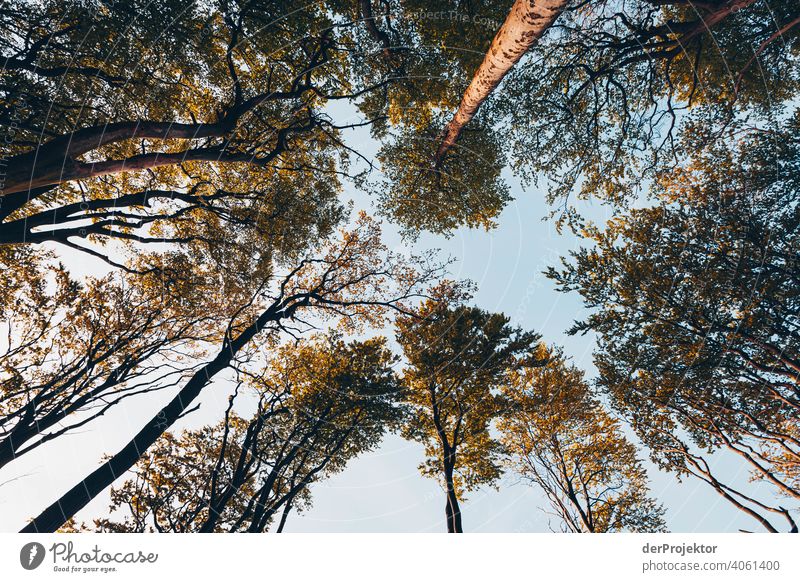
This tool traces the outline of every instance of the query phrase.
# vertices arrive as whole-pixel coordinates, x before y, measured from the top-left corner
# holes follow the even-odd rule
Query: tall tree
[[[388,250],[380,239],[380,227],[363,215],[361,220],[352,231],[342,231],[341,240],[327,242],[313,255],[300,260],[285,274],[276,275],[257,290],[250,304],[238,309],[229,323],[216,355],[197,368],[168,404],[155,414],[127,444],[44,510],[22,530],[32,532],[54,531],[69,520],[90,501],[136,464],[143,454],[180,418],[189,410],[202,391],[216,376],[247,356],[256,347],[253,340],[265,341],[279,332],[298,333],[308,326],[304,317],[316,316],[317,321],[340,321],[345,328],[356,329],[364,325],[384,325],[392,313],[412,313],[406,303],[424,295],[423,289],[441,275],[441,266],[420,260],[412,264]]]
[[[344,130],[371,125],[377,138],[384,134],[386,123],[409,123],[415,109],[429,112],[452,99],[449,88],[432,77],[467,65],[449,50],[413,42],[426,23],[414,17],[415,3],[385,4],[376,12],[371,2],[353,1],[307,6],[300,11],[289,1],[243,0],[126,2],[91,1],[80,3],[26,0],[8,5],[0,16],[0,49],[5,62],[0,78],[0,127],[4,132],[2,195],[0,199],[0,244],[50,241],[111,257],[97,243],[103,241],[223,244],[246,226],[273,235],[280,229],[270,224],[275,210],[326,214],[335,209],[340,175],[350,172],[342,158],[368,159],[342,142]],[[345,101],[360,109],[364,119],[336,123],[330,104]],[[391,58],[369,58],[374,49]],[[482,27],[472,27],[482,35],[490,34]]]
[[[625,531],[645,532],[664,531],[663,510],[649,495],[646,472],[637,456],[636,447],[626,439],[619,424],[591,394],[582,372],[567,363],[559,352],[542,347],[545,365],[521,370],[504,390],[511,411],[500,419],[499,425],[510,468],[544,491],[563,530],[576,533],[586,532],[595,533]]]
[[[178,243],[208,241],[219,230],[235,241],[234,232],[245,224],[270,231],[269,216],[286,203],[299,210],[313,200],[323,210],[335,200],[336,151],[343,152],[335,123],[318,110],[329,99],[352,97],[361,89],[331,79],[347,79],[346,66],[335,46],[341,39],[325,11],[294,11],[284,27],[278,26],[288,7],[284,3],[224,0],[210,5],[169,0],[131,4],[97,1],[75,4],[54,1],[16,3],[0,16],[0,35],[6,63],[0,83],[4,98],[4,111],[0,118],[7,132],[4,182],[0,208],[0,242],[5,243],[55,241],[75,248],[81,239],[120,239],[124,241]],[[296,148],[298,135],[314,146]],[[306,194],[300,198],[294,193],[302,183]]]
[[[505,163],[501,136],[495,132],[491,121],[474,124],[469,132],[465,130],[479,108],[513,66],[550,26],[567,4],[567,0],[517,0],[509,12],[506,3],[486,2],[477,7],[470,3],[450,5],[450,11],[432,11],[430,4],[413,1],[401,2],[412,17],[420,20],[415,32],[430,46],[442,46],[445,53],[452,53],[456,65],[428,72],[439,76],[440,84],[458,90],[455,95],[441,95],[437,110],[422,110],[417,103],[413,109],[399,110],[393,117],[398,120],[395,137],[385,141],[379,159],[389,182],[382,187],[381,208],[411,233],[424,230],[447,233],[460,226],[492,228],[496,218],[510,199],[508,189],[499,175]],[[475,46],[486,52],[482,63],[475,62]],[[461,140],[458,155],[446,156],[457,140]],[[456,114],[446,122],[441,112],[456,109]],[[461,78],[472,79],[462,90]],[[438,90],[425,87],[429,94],[435,95]],[[486,37],[490,31],[495,37]]]
[[[280,268],[274,251],[264,244],[256,251],[248,245],[222,252],[181,252],[137,254],[129,263],[135,273],[118,270],[79,283],[57,259],[57,255],[29,245],[13,245],[0,248],[0,263],[5,273],[0,294],[0,328],[7,339],[0,352],[0,465],[87,424],[129,399],[181,385],[223,342],[231,319],[252,303],[254,280],[270,280]]]
[[[571,196],[599,198],[624,207],[646,192],[647,185],[665,165],[678,166],[688,151],[729,139],[726,128],[744,125],[771,127],[798,90],[799,74],[800,27],[796,26],[800,5],[797,1],[716,0],[709,2],[627,0],[600,0],[567,9],[544,40],[532,48],[527,66],[517,67],[505,81],[503,98],[497,100],[495,115],[506,125],[516,167],[529,179],[546,179],[551,202],[559,202],[558,210],[566,209]],[[575,213],[567,212],[564,217],[582,223]],[[704,139],[699,142],[697,128],[706,128]]]
[[[507,159],[525,182],[544,185],[554,213],[577,230],[584,224],[574,198],[598,198],[621,211],[646,191],[646,185],[666,163],[676,167],[686,152],[727,140],[728,129],[754,126],[771,129],[795,96],[800,78],[798,63],[800,2],[796,1],[718,0],[696,4],[680,0],[601,0],[567,5],[546,34],[528,48],[526,57],[505,76],[502,91],[494,91],[461,135],[459,150],[441,158],[439,168],[430,170],[432,153],[444,143],[441,132],[450,122],[435,114],[418,115],[419,121],[384,144],[383,162],[389,181],[384,200],[385,210],[416,227],[449,211],[460,220],[434,225],[447,231],[463,224],[489,227],[510,198],[499,172]],[[459,42],[453,34],[451,50],[479,45]],[[412,210],[422,208],[427,212],[421,218]],[[476,84],[470,94],[484,95]],[[455,129],[463,126],[453,119]]]
[[[408,366],[403,375],[406,401],[411,408],[409,418],[402,431],[403,435],[424,444],[427,459],[420,467],[422,474],[439,479],[446,494],[445,511],[448,533],[463,532],[460,503],[465,493],[481,485],[494,483],[501,475],[500,444],[490,432],[491,425],[505,407],[499,391],[513,370],[530,359],[539,336],[511,326],[507,317],[452,302],[440,296],[437,301],[429,300],[423,303],[416,317],[399,317],[397,324],[397,339],[402,347]]]
[[[498,31],[482,62],[465,91],[458,109],[443,130],[440,142],[434,156],[434,162],[437,167],[441,165],[444,157],[455,144],[465,127],[473,118],[482,104],[498,86],[506,75],[551,26],[568,5],[569,0],[516,0],[512,6],[505,21]]]
[[[600,340],[596,356],[600,385],[608,391],[616,408],[628,418],[661,467],[699,478],[768,531],[777,531],[784,518],[792,531],[797,529],[788,501],[796,508],[800,495],[797,478],[800,465],[798,363],[798,228],[798,114],[793,115],[780,133],[759,131],[742,137],[736,151],[720,146],[677,172],[665,173],[655,188],[663,203],[655,207],[636,210],[593,232],[595,247],[578,251],[562,270],[549,271],[564,290],[578,290],[594,313],[572,330],[598,332]],[[769,495],[760,497],[758,489],[732,484],[713,470],[705,452],[720,449],[736,454]]]
[[[208,381],[249,350],[266,321],[273,331],[293,332],[302,322],[284,326],[300,310],[338,314],[349,320],[369,320],[388,284],[371,285],[384,275],[401,286],[431,276],[431,269],[417,275],[388,258],[383,273],[369,271],[364,254],[355,253],[347,282],[337,289],[338,266],[315,287],[283,304],[283,288],[327,261],[346,264],[344,257],[314,255],[348,215],[339,198],[342,179],[351,178],[348,157],[369,161],[342,141],[345,129],[369,125],[379,138],[395,104],[413,102],[428,110],[442,100],[443,84],[431,96],[396,78],[397,66],[426,66],[408,48],[378,62],[368,56],[383,30],[401,43],[417,25],[397,27],[387,8],[376,30],[351,20],[354,2],[310,6],[299,12],[291,3],[254,0],[111,2],[96,0],[78,3],[25,1],[5,5],[0,14],[0,45],[5,65],[0,75],[0,128],[4,135],[0,192],[0,262],[4,271],[0,301],[11,326],[31,333],[2,357],[4,459],[10,459],[90,421],[128,397],[162,388],[178,389],[177,399],[92,481],[92,490],[73,494],[64,507],[73,512],[169,425],[183,414]],[[77,287],[57,264],[65,246],[104,259],[115,273]],[[363,117],[337,124],[334,102],[356,106]],[[190,343],[174,376],[155,377],[171,369],[169,358]],[[41,291],[23,310],[13,304],[27,288]],[[64,516],[53,510],[48,528]],[[343,310],[336,307],[342,293],[348,294]],[[74,327],[78,333],[72,339],[62,330]]]
[[[242,384],[231,400],[224,420],[216,426],[187,430],[177,436],[167,432],[135,465],[134,477],[112,491],[112,511],[123,508],[129,512],[120,523],[109,519],[96,520],[96,526],[104,531],[212,532],[229,531],[261,532],[274,525],[281,532],[290,509],[310,506],[309,485],[342,470],[354,456],[377,446],[386,429],[399,419],[397,380],[391,367],[396,359],[386,347],[384,338],[348,343],[333,335],[285,345],[272,354],[264,372],[242,374]],[[236,398],[256,398],[256,413],[249,419],[242,418],[234,409]]]

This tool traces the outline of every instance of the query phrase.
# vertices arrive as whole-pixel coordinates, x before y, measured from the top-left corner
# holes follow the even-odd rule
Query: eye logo
[[[23,546],[20,552],[20,562],[23,568],[27,570],[33,570],[40,566],[44,559],[46,554],[44,546],[37,542],[30,542]]]

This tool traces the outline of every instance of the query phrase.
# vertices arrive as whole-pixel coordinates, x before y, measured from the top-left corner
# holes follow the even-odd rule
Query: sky
[[[562,345],[567,356],[591,378],[595,371],[592,364],[593,337],[566,335],[571,324],[586,315],[578,295],[558,293],[542,272],[582,242],[567,231],[559,235],[552,223],[541,220],[548,212],[542,191],[524,186],[506,171],[514,198],[499,218],[499,227],[491,231],[460,229],[450,237],[424,235],[414,242],[412,250],[439,248],[443,257],[454,257],[450,278],[471,279],[479,287],[473,302],[483,309],[507,314],[516,325],[539,332],[547,343]],[[344,472],[312,486],[313,507],[299,515],[293,510],[286,525],[285,532],[445,532],[444,493],[435,481],[421,477],[417,468],[424,458],[421,446],[390,434],[377,449],[350,462]],[[79,431],[42,446],[7,466],[0,475],[0,531],[16,531],[101,462],[103,455],[118,451],[174,394],[165,392],[131,400]],[[541,532],[561,529],[557,518],[550,514],[547,499],[534,487],[512,475],[504,475],[497,489],[488,487],[470,494],[462,505],[465,532]],[[653,495],[665,505],[667,526],[674,532],[713,532],[755,528],[754,523],[699,481],[678,482],[675,477],[647,463]],[[203,391],[200,409],[182,421],[181,427],[218,422],[232,386],[223,380],[214,382]],[[58,250],[67,266],[75,276],[98,274],[107,268],[92,258]],[[712,467],[734,483],[745,483],[748,477],[746,469],[732,457],[718,454],[712,458]],[[376,146],[365,129],[355,129],[346,135],[347,145],[369,156],[375,154]],[[108,495],[103,493],[78,515],[78,522],[107,514]],[[374,198],[347,185],[343,196],[357,208],[371,209]],[[392,226],[384,223],[385,242],[394,250],[409,246]],[[600,223],[607,216],[604,207],[588,204],[584,213]],[[357,113],[339,105],[332,113],[341,124]]]

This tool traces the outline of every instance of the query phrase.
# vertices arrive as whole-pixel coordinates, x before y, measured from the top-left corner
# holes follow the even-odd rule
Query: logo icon
[[[23,546],[20,552],[20,562],[23,568],[27,570],[33,570],[40,566],[44,559],[46,552],[44,546],[37,542],[30,542]]]

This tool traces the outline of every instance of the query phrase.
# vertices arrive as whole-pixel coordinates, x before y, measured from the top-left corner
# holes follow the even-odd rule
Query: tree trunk
[[[446,494],[447,501],[446,506],[446,513],[448,533],[463,533],[460,508],[457,495],[455,489],[452,468],[445,467]]]
[[[290,315],[286,310],[279,309],[274,303],[270,308],[261,313],[257,319],[234,339],[226,343],[215,358],[199,369],[187,382],[175,397],[157,415],[152,418],[126,446],[43,511],[20,531],[23,533],[50,533],[54,532],[123,474],[132,468],[150,446],[156,442],[187,409],[216,374],[228,367],[237,354],[268,322],[279,320]]]
[[[80,164],[75,161],[77,157],[109,144],[131,139],[178,140],[194,140],[211,137],[223,137],[232,127],[232,123],[228,122],[184,124],[176,122],[128,121],[109,124],[81,129],[56,138],[40,146],[33,151],[12,157],[9,161],[9,170],[7,174],[3,191],[5,195],[28,191],[35,188],[64,182],[70,179],[70,171],[73,166],[85,166],[90,167],[95,164]]]
[[[442,133],[442,140],[435,155],[435,162],[438,167],[446,154],[456,142],[466,125],[474,116],[481,105],[496,88],[504,77],[530,48],[546,31],[564,10],[569,0],[516,0],[505,21],[494,38],[490,47],[463,96],[458,110]]]
[[[280,522],[278,527],[276,533],[282,533],[284,529],[287,519],[292,507],[292,502],[290,499],[284,506]]]

